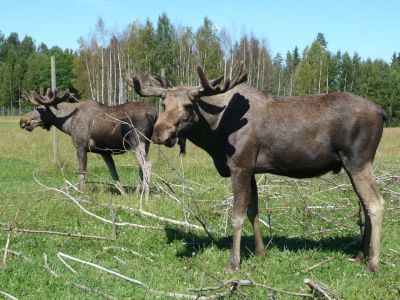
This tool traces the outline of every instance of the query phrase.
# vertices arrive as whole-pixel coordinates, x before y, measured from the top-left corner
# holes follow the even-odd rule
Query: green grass
[[[253,257],[254,245],[251,225],[246,220],[242,242],[242,269],[234,274],[223,271],[229,258],[232,232],[230,222],[231,187],[229,179],[221,179],[207,154],[190,144],[182,161],[183,171],[177,149],[160,148],[168,158],[168,163],[158,152],[157,147],[151,147],[151,158],[154,173],[168,181],[177,198],[186,203],[195,214],[206,220],[213,232],[214,241],[203,232],[166,224],[157,220],[132,214],[126,207],[139,208],[139,197],[133,193],[122,198],[109,184],[109,174],[101,158],[93,154],[89,154],[86,196],[70,190],[71,195],[80,201],[84,207],[100,216],[109,219],[108,198],[112,196],[118,221],[161,227],[161,231],[119,227],[117,241],[100,241],[48,235],[12,233],[9,248],[26,256],[28,260],[8,254],[6,268],[0,270],[0,289],[22,299],[98,299],[101,295],[74,288],[71,283],[80,283],[116,298],[153,299],[156,295],[143,288],[81,264],[68,261],[78,273],[73,274],[63,266],[55,254],[62,252],[97,264],[143,282],[156,290],[193,294],[187,288],[219,285],[222,281],[234,278],[253,280],[257,283],[292,292],[310,292],[303,282],[304,278],[310,278],[329,287],[336,295],[345,299],[397,299],[400,282],[400,150],[400,129],[385,129],[384,136],[376,158],[375,175],[387,204],[382,239],[381,271],[375,274],[364,272],[365,266],[348,261],[356,251],[359,228],[356,224],[358,207],[357,199],[344,172],[302,181],[269,175],[265,178],[258,175],[261,219],[267,223],[270,215],[273,238],[264,257]],[[54,191],[44,189],[35,179],[50,187],[65,190],[64,179],[77,183],[75,150],[68,136],[60,133],[61,164],[52,163],[52,133],[37,128],[32,134],[18,129],[18,118],[2,118],[0,122],[0,224],[3,228],[14,222],[16,228],[48,230],[112,237],[114,228],[85,214],[63,195]],[[151,198],[143,205],[145,210],[164,217],[184,220],[184,207],[160,189],[172,194],[171,189],[153,175]],[[138,167],[132,155],[126,154],[115,157],[122,183],[129,187],[136,187]],[[265,299],[272,292],[259,287],[241,287],[239,292],[226,298]],[[116,249],[106,250],[110,246],[128,248],[143,254],[152,261]],[[44,267],[43,253],[48,254],[50,267],[60,275],[54,278]],[[332,257],[329,262],[304,273],[300,271]],[[8,232],[0,231],[0,249],[5,246]],[[261,226],[266,244],[271,240],[269,229]],[[274,293],[277,299],[293,299],[290,295]],[[193,214],[188,214],[188,222],[199,225]],[[188,186],[184,191],[181,177],[183,173]],[[1,262],[5,251],[0,251]]]

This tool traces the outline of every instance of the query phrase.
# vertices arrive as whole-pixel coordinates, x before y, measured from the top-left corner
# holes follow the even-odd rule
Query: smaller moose
[[[31,131],[38,126],[48,130],[52,125],[70,136],[76,149],[79,165],[79,188],[82,189],[84,184],[87,165],[87,152],[101,154],[117,187],[122,194],[126,196],[126,191],[120,182],[112,156],[114,154],[120,154],[132,149],[140,166],[139,175],[142,182],[145,199],[149,197],[149,183],[151,171],[151,165],[147,157],[153,128],[157,118],[157,111],[152,107],[144,103],[136,102],[129,102],[118,106],[110,107],[93,100],[70,103],[72,97],[68,90],[60,93],[53,92],[48,89],[45,95],[31,91],[30,93],[24,92],[24,98],[36,106],[33,110],[22,116],[20,120],[20,128]]]

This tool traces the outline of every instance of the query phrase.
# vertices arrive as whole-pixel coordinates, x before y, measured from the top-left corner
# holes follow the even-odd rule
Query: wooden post
[[[162,112],[162,106],[161,104],[162,100],[160,97],[159,101],[158,106],[158,115],[159,117]],[[161,75],[164,79],[165,77],[165,70],[163,67],[161,70]],[[160,157],[161,153],[160,145],[158,145],[158,158]]]
[[[53,126],[54,131],[53,140],[53,156],[54,162],[58,162],[59,160],[59,152],[58,133],[58,129]],[[51,56],[51,88],[53,93],[56,92],[56,76],[55,61],[55,57],[53,56]]]

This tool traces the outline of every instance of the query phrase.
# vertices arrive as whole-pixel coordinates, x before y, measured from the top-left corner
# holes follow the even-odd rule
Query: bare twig
[[[74,287],[75,288],[82,290],[86,292],[89,292],[97,294],[107,299],[112,300],[118,299],[110,295],[104,293],[95,288],[93,288],[87,287],[87,286],[80,283],[67,283],[70,285]]]
[[[115,212],[113,206],[111,193],[109,196],[109,207],[111,215],[113,227],[113,236],[114,240],[116,240],[118,235],[117,232],[116,219]]]
[[[262,284],[254,283],[254,285],[258,287],[262,287],[275,292],[289,295],[294,296],[306,298],[313,298],[313,296],[309,294],[301,293],[299,293],[288,291],[283,290],[272,287]]]
[[[8,253],[21,258],[25,260],[29,260],[29,258],[23,255],[19,252],[9,249],[8,248]],[[6,249],[4,248],[0,248],[0,251],[4,251]]]
[[[198,230],[205,231],[204,227],[186,222],[187,221],[180,221],[156,215],[152,213],[143,210],[131,208],[123,206],[118,206],[135,213],[144,216],[153,218],[159,220],[163,222],[172,224],[186,227]]]
[[[333,257],[329,257],[331,258],[328,258],[312,266],[302,270],[301,271],[295,274],[297,275],[301,273],[306,273],[317,267],[327,263],[333,259]]]
[[[27,229],[13,228],[12,231],[21,233],[40,234],[44,234],[57,235],[70,237],[75,238],[89,239],[100,240],[113,240],[110,238],[106,237],[89,235],[75,234],[67,232],[52,231],[42,230],[35,230]],[[8,228],[4,228],[0,227],[0,231],[10,231],[10,229]]]
[[[46,253],[43,253],[44,259],[44,265],[47,270],[48,270],[51,275],[55,277],[59,277],[59,275],[49,267],[48,262],[48,258]]]
[[[72,256],[60,252],[56,255],[60,258],[66,258],[76,262],[78,262],[82,264],[88,265],[95,268],[120,278],[132,283],[139,285],[139,286],[148,287],[147,285],[140,281],[129,277],[119,273],[118,272],[107,269],[101,266],[91,262],[76,258]]]
[[[42,186],[48,189],[62,194],[72,201],[75,205],[85,213],[105,223],[113,225],[112,221],[101,217],[91,212],[85,208],[73,197],[67,193],[59,189],[54,188],[46,186],[34,177],[35,180]],[[119,223],[115,222],[116,227],[117,226],[126,226],[144,229],[161,230],[163,230],[163,228],[151,226],[148,226],[137,224],[132,223],[124,222]]]
[[[6,292],[2,291],[0,291],[0,295],[4,296],[6,299],[14,300],[18,300],[19,299]]]
[[[77,274],[77,271],[73,269],[70,265],[66,263],[60,254],[59,252],[57,255],[57,256],[67,269],[69,269],[72,273]]]
[[[4,249],[3,262],[1,268],[5,269],[7,266],[7,257],[9,245],[11,237],[12,232],[12,228],[9,228],[6,242]]]
[[[308,285],[314,291],[316,291],[323,295],[326,299],[330,300],[335,298],[331,291],[326,287],[313,281],[310,279],[304,279],[304,283]]]
[[[6,242],[4,250],[3,263],[1,267],[5,269],[7,266],[7,258],[8,250],[12,234],[12,231],[17,219],[17,217],[19,213],[19,209],[18,209],[12,222],[10,223]]]

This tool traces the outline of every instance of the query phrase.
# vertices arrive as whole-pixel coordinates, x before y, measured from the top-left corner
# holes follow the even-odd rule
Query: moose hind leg
[[[258,196],[256,180],[253,174],[251,181],[251,196],[250,201],[247,208],[247,215],[252,225],[254,233],[255,245],[255,255],[258,256],[264,256],[265,254],[265,248],[260,228],[258,214]]]
[[[127,195],[127,194],[124,188],[120,182],[119,178],[115,165],[113,158],[111,154],[102,154],[102,156],[109,170],[111,176],[114,181],[117,188],[120,192],[123,195]]]
[[[384,210],[384,201],[376,186],[375,182],[372,175],[372,167],[371,163],[367,163],[362,168],[358,168],[353,171],[350,167],[347,171],[351,179],[356,192],[359,197],[362,204],[365,215],[365,229],[362,243],[363,253],[358,255],[356,259],[359,260],[368,257],[368,269],[371,271],[378,271],[380,248],[380,241]]]

